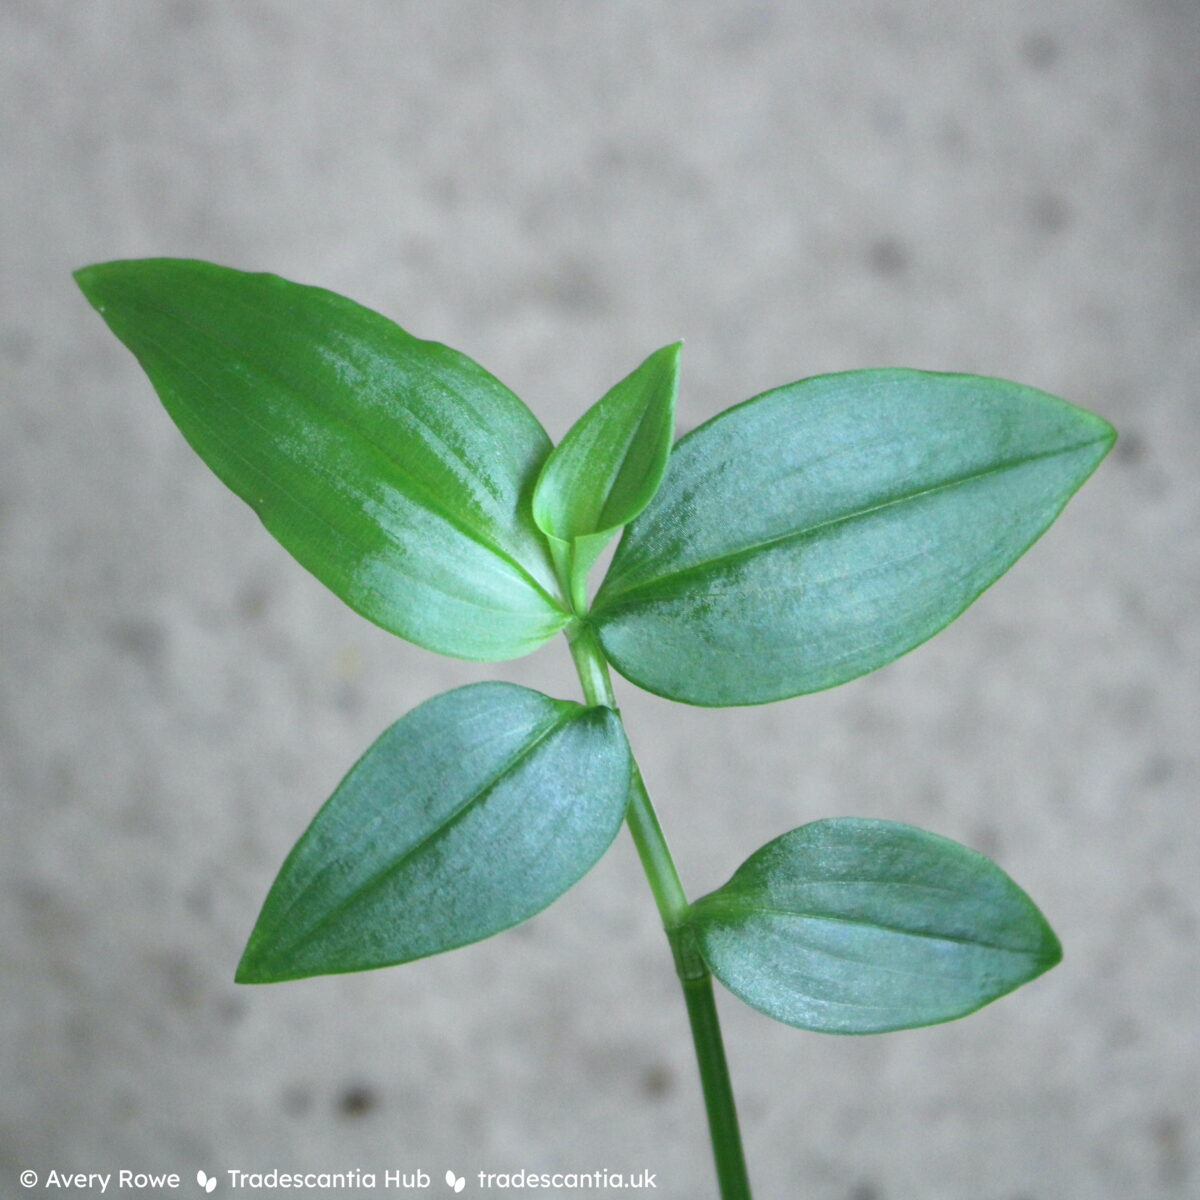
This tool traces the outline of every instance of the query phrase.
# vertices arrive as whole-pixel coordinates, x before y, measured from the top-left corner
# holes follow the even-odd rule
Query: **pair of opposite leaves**
[[[519,656],[586,617],[607,659],[632,682],[670,698],[701,705],[755,704],[830,687],[886,664],[952,621],[1042,533],[1112,445],[1113,430],[1098,418],[1039,391],[998,380],[901,370],[860,371],[811,379],[763,394],[716,417],[672,446],[679,346],[664,347],[604,396],[555,448],[523,402],[475,363],[331,292],[197,262],[165,259],[101,264],[76,273],[81,288],[119,338],[136,354],[185,438],[299,561],[363,616],[431,650],[484,661]],[[618,717],[506,684],[477,684],[433,699],[390,728],[353,769],[288,858],[268,898],[238,972],[248,983],[389,965],[475,941],[536,913],[585,873],[613,839],[624,815],[631,763]],[[721,889],[692,906],[688,925],[715,974],[753,1005],[794,1024],[849,1033],[895,1028],[962,1015],[1053,965],[1059,945],[1032,902],[989,860],[946,840],[894,823],[845,820],[806,825],[763,848]],[[586,573],[620,527],[627,530],[588,612]]]

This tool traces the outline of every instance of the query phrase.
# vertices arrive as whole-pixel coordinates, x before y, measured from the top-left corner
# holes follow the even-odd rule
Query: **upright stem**
[[[703,977],[683,980],[683,989],[697,1055],[718,1180],[723,1200],[752,1200],[734,1099],[713,992],[711,976],[706,969]]]
[[[689,905],[662,830],[639,769],[634,762],[627,822],[666,931],[683,989],[696,1053],[722,1200],[752,1200],[732,1088],[717,1013],[710,974],[685,924]],[[616,709],[608,668],[590,625],[583,619],[567,636],[587,702]]]

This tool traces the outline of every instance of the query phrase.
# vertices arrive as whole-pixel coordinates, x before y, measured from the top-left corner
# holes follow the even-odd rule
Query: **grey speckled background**
[[[1200,328],[1200,10],[1193,0],[906,0],[648,3],[6,0],[3,5],[0,544],[3,597],[0,1194],[18,1196],[17,1169],[371,1169],[652,1168],[665,1197],[694,1200],[713,1194],[684,1017],[645,887],[626,838],[566,899],[526,926],[476,947],[397,970],[260,989],[235,988],[231,972],[275,868],[344,769],[388,722],[437,690],[492,676],[575,695],[563,648],[495,669],[433,657],[367,626],[297,568],[183,445],[133,362],[74,291],[68,270],[91,260],[162,253],[199,256],[330,286],[475,356],[524,396],[554,435],[652,348],[686,336],[682,428],[767,387],[820,371],[887,363],[1001,374],[1068,396],[1114,420],[1124,440],[1050,534],[952,629],[894,666],[834,692],[756,710],[697,712],[622,689],[632,734],[691,892],[709,889],[764,840],[815,816],[857,813],[918,822],[994,855],[1042,904],[1068,948],[1063,967],[965,1022],[878,1039],[803,1035],[721,1001],[752,1165],[762,1200],[1183,1200],[1200,1190],[1197,1142],[1197,554]]]

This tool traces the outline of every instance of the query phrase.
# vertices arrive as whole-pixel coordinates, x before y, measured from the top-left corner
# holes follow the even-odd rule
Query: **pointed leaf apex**
[[[587,572],[615,531],[635,518],[649,503],[661,483],[672,447],[681,341],[656,350],[581,417],[547,459],[535,489],[533,504],[534,520],[545,535],[573,546],[572,559],[562,581],[573,597],[582,597]]]

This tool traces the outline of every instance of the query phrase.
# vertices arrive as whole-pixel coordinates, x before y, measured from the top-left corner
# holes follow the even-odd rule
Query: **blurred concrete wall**
[[[187,450],[135,365],[74,291],[69,270],[90,261],[153,254],[197,256],[329,286],[474,356],[522,395],[554,435],[652,348],[686,336],[682,428],[770,386],[840,367],[897,364],[988,373],[1026,381],[1100,411],[1122,430],[1117,451],[1028,558],[945,634],[893,666],[842,689],[757,710],[697,712],[622,689],[630,730],[690,891],[713,888],[759,843],[818,815],[877,815],[920,824],[989,852],[1037,898],[1067,945],[1062,967],[963,1023],[875,1039],[829,1039],[782,1028],[722,997],[728,1041],[759,1196],[813,1200],[1178,1200],[1197,1195],[1197,452],[1200,447],[1200,10],[1193,0],[903,0],[663,3],[316,0],[7,1],[1,8],[0,577],[3,604],[0,1195],[19,1195],[19,1169],[252,1169],[473,1170],[652,1169],[670,1198],[713,1194],[686,1024],[644,882],[624,836],[593,874],[542,917],[489,943],[397,970],[253,990],[234,987],[231,971],[278,863],[345,769],[388,722],[438,690],[492,676],[574,696],[564,649],[495,668],[439,659],[368,627],[297,567]]]

